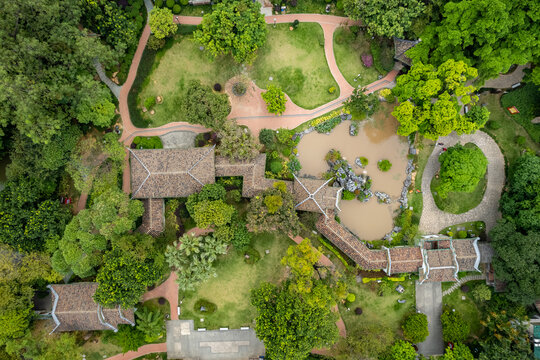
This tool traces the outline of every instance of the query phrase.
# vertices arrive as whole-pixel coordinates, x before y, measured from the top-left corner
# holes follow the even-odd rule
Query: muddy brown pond
[[[344,225],[363,240],[373,240],[380,239],[392,229],[394,213],[399,207],[398,199],[406,176],[405,171],[407,160],[408,143],[406,138],[396,135],[397,123],[394,117],[386,115],[384,111],[379,111],[372,120],[361,122],[358,136],[349,136],[349,129],[350,121],[346,121],[337,126],[329,135],[313,132],[304,136],[298,146],[298,153],[302,168],[299,175],[310,175],[319,177],[330,168],[324,159],[328,151],[332,149],[339,150],[358,175],[364,172],[372,178],[372,192],[380,191],[389,194],[392,199],[392,204],[379,204],[376,197],[372,197],[368,202],[364,203],[357,200],[340,200],[340,207],[342,211],[337,213]],[[377,167],[377,160],[388,159],[392,164],[392,168],[387,172],[381,172]],[[364,170],[354,164],[355,157],[365,156],[370,161]]]

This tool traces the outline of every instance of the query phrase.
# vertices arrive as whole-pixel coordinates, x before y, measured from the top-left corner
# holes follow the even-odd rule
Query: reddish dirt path
[[[145,345],[141,347],[136,351],[130,351],[124,354],[117,354],[104,360],[130,360],[135,359],[139,357],[153,353],[158,353],[167,352],[166,343],[160,343],[158,344],[151,344]]]

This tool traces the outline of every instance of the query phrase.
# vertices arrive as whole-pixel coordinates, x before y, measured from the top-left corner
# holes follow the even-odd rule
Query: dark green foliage
[[[259,140],[265,147],[270,148],[274,144],[275,140],[274,134],[274,130],[268,129],[262,129],[259,134]]]
[[[503,216],[514,221],[518,229],[522,232],[533,231],[540,232],[540,157],[532,155],[526,155],[519,158],[515,163],[511,169],[507,187],[501,198],[500,205]]]
[[[472,192],[478,183],[484,176],[487,170],[487,160],[485,156],[477,146],[472,144],[463,146],[460,143],[455,145],[439,156],[439,162],[441,163],[441,167],[439,175],[440,179],[440,186],[436,190],[440,196],[444,199],[449,192]]]
[[[219,183],[212,184],[207,184],[203,187],[199,193],[195,193],[189,196],[186,203],[186,207],[191,216],[194,216],[195,211],[194,206],[198,203],[207,200],[209,201],[224,200],[226,195],[226,191],[224,186]]]
[[[112,343],[122,348],[122,352],[125,353],[129,351],[137,351],[138,348],[145,344],[145,334],[141,331],[134,327],[130,325],[120,324],[118,327],[118,332],[107,331],[105,337]]]
[[[166,41],[165,39],[158,39],[153,35],[151,35],[147,43],[147,47],[151,50],[156,51],[160,49],[165,45]]]
[[[376,69],[379,73],[384,74],[391,70],[393,66],[393,58],[392,58],[393,52],[388,50],[389,45],[383,49],[380,39],[376,41],[370,41],[370,51],[372,55],[373,59],[373,64]],[[391,52],[392,55],[388,56],[387,53]]]
[[[172,9],[175,4],[175,1],[173,0],[167,0],[166,2],[166,6],[171,9]]]
[[[519,114],[509,115],[521,125],[523,126],[531,138],[536,142],[540,142],[540,125],[531,123],[531,120],[535,117],[540,115],[540,86],[529,83],[524,86],[505,94],[501,98],[501,103],[504,109],[515,105],[519,112]]]
[[[193,80],[188,83],[185,95],[181,103],[181,110],[185,115],[185,117],[188,122],[202,125],[210,129],[219,130],[223,127],[225,120],[231,109],[227,95],[214,93],[210,87],[201,85],[200,82]]]
[[[315,130],[320,133],[329,133],[338,125],[342,122],[341,116],[336,116],[316,126],[315,125]]]
[[[427,315],[420,313],[416,313],[409,316],[405,321],[402,326],[403,331],[405,339],[413,343],[418,343],[422,342],[426,339],[429,334],[428,328]]]
[[[490,112],[489,111],[486,106],[473,105],[470,109],[465,116],[466,117],[467,117],[470,122],[474,123],[477,128],[482,128],[486,123],[489,119]]]
[[[193,310],[195,312],[202,315],[208,315],[213,313],[217,310],[217,306],[213,303],[205,299],[200,298],[202,299],[199,299],[194,303]],[[202,307],[206,308],[204,309],[206,310],[201,310]]]
[[[233,89],[232,87],[233,93],[234,95],[238,96],[242,96],[246,93],[247,89],[247,87],[245,83],[243,82],[238,82],[234,84],[233,85]]]
[[[138,150],[139,149],[162,149],[163,145],[161,140],[159,136],[145,137],[136,136],[133,140],[133,144],[135,144]]]
[[[231,240],[232,245],[239,251],[241,251],[250,245],[252,240],[252,233],[249,232],[246,227],[246,223],[243,221],[236,221],[231,225],[233,232],[233,236]]]
[[[226,198],[226,202],[229,204],[237,203],[241,201],[242,195],[240,191],[241,190],[235,189],[228,191],[225,198]]]
[[[377,164],[379,170],[385,172],[390,170],[392,166],[391,162],[389,160],[385,159],[381,160],[379,160]]]
[[[355,88],[349,99],[345,104],[346,108],[352,113],[357,114],[365,114],[370,117],[376,110],[378,106],[379,102],[377,98],[374,94],[365,94],[366,88]]]
[[[292,157],[287,164],[287,166],[290,172],[294,174],[297,174],[300,170],[301,169],[301,165],[297,157],[295,156],[296,157]]]
[[[136,319],[136,328],[145,334],[145,342],[154,342],[158,339],[163,336],[165,328],[164,317],[163,313],[158,309],[154,311],[151,310],[147,307],[143,307],[142,309],[138,309],[135,313]]]
[[[154,4],[156,8],[157,7],[158,8],[163,7],[163,0],[155,0]]]
[[[518,136],[515,138],[516,144],[517,144],[521,146],[524,146],[526,142],[526,138],[523,136]]]
[[[486,123],[486,125],[487,127],[492,130],[496,130],[500,129],[501,126],[500,123],[494,120],[491,120]]]
[[[443,334],[443,340],[446,342],[462,342],[467,339],[469,332],[470,328],[469,323],[464,321],[462,315],[457,312],[451,310],[453,309],[445,308],[441,317],[442,328]]]
[[[260,260],[261,256],[259,252],[255,249],[253,248],[248,248],[244,253],[244,260],[246,263],[251,265],[256,263]]]

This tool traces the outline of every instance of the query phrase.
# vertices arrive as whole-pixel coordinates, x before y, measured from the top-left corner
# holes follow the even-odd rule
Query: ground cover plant
[[[258,55],[249,72],[257,85],[265,90],[271,83],[281,87],[294,103],[307,109],[312,109],[335,99],[339,96],[339,90],[331,94],[327,91],[332,86],[338,88],[336,83],[331,74],[325,58],[323,33],[319,23],[300,23],[294,31],[289,31],[289,24],[279,24],[275,27],[268,25],[268,36],[266,45],[258,51]],[[274,80],[269,80],[270,76]]]
[[[350,85],[355,87],[367,85],[376,80],[379,73],[374,66],[367,67],[362,61],[362,55],[371,53],[369,37],[363,31],[359,31],[358,27],[340,27],[334,31],[334,53],[338,67],[341,72]]]
[[[262,282],[276,283],[282,279],[285,269],[280,263],[287,249],[293,242],[285,235],[274,233],[262,233],[254,236],[253,243],[253,248],[261,254],[261,259],[254,264],[247,264],[244,260],[243,252],[237,252],[231,249],[228,254],[220,257],[214,264],[217,276],[204,282],[193,291],[185,292],[180,292],[179,296],[182,301],[182,308],[181,319],[194,319],[196,327],[205,327],[209,329],[216,329],[220,327],[238,328],[242,326],[252,326],[257,311],[250,303],[250,290],[256,287]],[[193,308],[195,302],[202,298],[216,305],[215,313],[209,314],[194,313]],[[270,250],[267,255],[265,250]],[[203,318],[204,322],[199,321]]]

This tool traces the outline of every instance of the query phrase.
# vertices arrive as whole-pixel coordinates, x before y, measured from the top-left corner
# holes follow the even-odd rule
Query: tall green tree
[[[462,60],[473,66],[477,67],[482,77],[487,78],[496,77],[499,73],[506,72],[512,64],[524,64],[540,57],[540,49],[537,45],[540,31],[540,13],[537,1],[533,0],[513,1],[509,0],[463,0],[447,2],[442,7],[440,21],[434,21],[424,29],[421,35],[422,41],[406,53],[416,62],[431,63],[437,65],[441,64],[448,59]]]
[[[467,339],[470,329],[469,323],[464,321],[463,316],[459,312],[453,311],[447,307],[442,313],[441,318],[443,337],[444,341],[453,343],[458,342],[462,342]]]
[[[453,349],[447,348],[446,349],[445,354],[442,356],[442,360],[474,360],[474,358],[469,348],[465,345],[461,343],[455,343]]]
[[[470,117],[460,115],[461,104],[475,104],[478,98],[472,94],[476,89],[472,86],[466,86],[466,81],[477,76],[477,70],[469,66],[464,62],[450,59],[443,63],[437,68],[432,65],[425,65],[420,62],[414,63],[408,74],[400,75],[396,81],[396,86],[392,91],[398,98],[401,103],[396,107],[392,113],[400,123],[398,130],[399,135],[406,136],[416,131],[420,132],[424,137],[435,140],[440,136],[446,136],[455,130],[459,133],[470,133],[480,128],[483,124]]]
[[[402,325],[404,336],[407,340],[413,343],[418,343],[422,342],[426,339],[429,334],[427,316],[421,313],[416,313],[409,316]]]
[[[310,293],[313,285],[313,277],[315,270],[314,266],[318,261],[321,255],[320,251],[312,247],[311,242],[307,237],[299,244],[289,246],[286,256],[282,258],[281,263],[289,267],[295,281],[291,285],[298,293]]]
[[[80,99],[76,107],[76,112],[75,116],[80,123],[92,124],[98,127],[106,127],[110,126],[115,114],[116,107],[112,101],[111,92],[102,84],[95,81],[90,77],[87,77],[83,80],[81,80],[81,92]]]
[[[288,282],[278,287],[269,283],[263,283],[259,288],[252,290],[251,302],[257,309],[257,313],[255,329],[257,335],[264,343],[267,355],[271,358],[289,360],[305,359],[313,348],[327,347],[335,343],[338,337],[338,330],[335,324],[336,316],[331,310],[330,303],[317,304],[307,301],[298,293],[291,289],[289,283]]]
[[[200,82],[193,80],[188,83],[185,95],[181,102],[181,109],[187,122],[203,125],[208,128],[217,131],[221,131],[227,117],[231,110],[227,95],[223,94],[217,94],[212,91],[210,87],[202,85]]]
[[[409,30],[415,18],[422,14],[425,6],[421,1],[413,0],[392,0],[388,1],[382,0],[344,0],[343,4],[346,15],[355,20],[361,20],[367,27],[370,34],[387,37],[403,37],[405,32]]]
[[[487,165],[488,161],[483,153],[476,145],[468,146],[463,146],[460,144],[456,144],[441,155],[438,159],[441,165],[439,176],[440,180],[440,184],[436,190],[441,197],[445,198],[449,192],[470,192],[474,190],[478,183],[484,176],[487,170]]]
[[[389,357],[388,355],[389,360],[412,360],[416,359],[417,354],[411,343],[402,340],[398,340],[389,350]]]
[[[267,30],[264,16],[260,12],[260,3],[247,0],[234,0],[218,3],[211,12],[204,14],[200,28],[194,32],[194,40],[203,45],[213,58],[223,55],[229,54],[239,63],[245,62],[250,63],[255,59],[257,50],[263,46],[266,42]]]
[[[7,126],[12,126],[36,143],[47,143],[66,126],[70,123],[76,112],[77,101],[83,88],[78,75],[84,73],[94,74],[92,62],[94,58],[98,58],[106,64],[111,64],[115,56],[111,50],[96,37],[90,37],[86,31],[79,28],[81,14],[78,2],[53,0],[15,0],[3,2],[0,20],[0,42],[2,46],[0,53],[0,136]],[[28,22],[22,19],[33,19]]]
[[[178,26],[174,23],[173,18],[173,14],[170,9],[166,8],[154,8],[150,13],[149,21],[149,25],[156,39],[163,39],[170,36],[175,34]]]
[[[82,358],[81,348],[77,343],[75,335],[67,333],[59,334],[52,334],[42,333],[37,336],[27,331],[24,337],[7,343],[6,350],[8,354],[17,354],[17,359],[34,360],[55,360],[60,359],[73,360]]]

